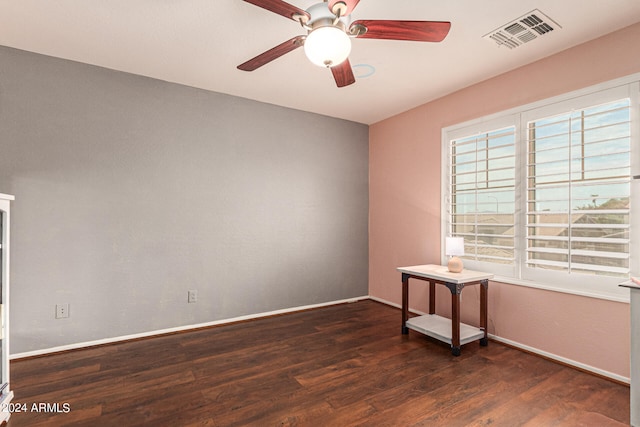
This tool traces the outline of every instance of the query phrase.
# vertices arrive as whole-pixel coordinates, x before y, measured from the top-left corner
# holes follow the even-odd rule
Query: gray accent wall
[[[16,354],[113,338],[368,295],[368,126],[51,57],[0,47],[0,192],[16,195],[12,208],[11,298],[10,303],[11,354]],[[70,318],[55,320],[55,304],[70,304]],[[198,302],[187,304],[187,290],[198,290]]]

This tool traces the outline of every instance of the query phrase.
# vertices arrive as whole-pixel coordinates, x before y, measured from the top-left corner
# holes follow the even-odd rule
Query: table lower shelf
[[[422,316],[410,318],[405,324],[408,328],[449,344],[452,345],[452,323],[450,319],[434,314],[428,314]],[[476,340],[484,338],[484,331],[481,329],[460,322],[460,346]]]

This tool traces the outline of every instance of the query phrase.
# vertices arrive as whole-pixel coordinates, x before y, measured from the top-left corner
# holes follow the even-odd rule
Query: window
[[[469,259],[506,264],[514,263],[515,187],[515,127],[511,126],[454,140],[451,141],[451,217],[452,235],[465,238],[465,257]]]
[[[640,183],[632,180],[633,171],[640,167],[634,157],[640,157],[640,142],[638,136],[638,83],[629,78],[630,82],[617,82],[527,106],[443,130],[443,192],[446,196],[443,208],[443,236],[465,237],[465,264],[468,268],[493,272],[503,281],[619,300],[629,298],[616,284],[640,273],[633,259],[638,258],[638,244],[633,244],[631,234],[640,223],[634,216],[631,201],[640,199]]]
[[[526,262],[528,267],[629,278],[629,214],[630,176],[630,100],[626,99],[527,122],[527,157]]]

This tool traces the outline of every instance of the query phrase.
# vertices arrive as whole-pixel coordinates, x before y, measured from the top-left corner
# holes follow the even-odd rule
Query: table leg
[[[461,352],[460,337],[460,292],[454,285],[455,293],[452,288],[452,339],[451,348],[453,356],[459,356]]]
[[[436,305],[435,296],[436,298],[435,284],[433,281],[429,281],[429,314],[435,314],[435,303]]]
[[[480,283],[480,326],[484,333],[483,339],[482,337],[479,344],[482,346],[488,346],[488,280],[485,280]]]
[[[408,334],[408,329],[406,325],[408,318],[408,301],[409,295],[408,284],[410,275],[403,272],[402,277],[402,323],[401,328],[402,334]]]

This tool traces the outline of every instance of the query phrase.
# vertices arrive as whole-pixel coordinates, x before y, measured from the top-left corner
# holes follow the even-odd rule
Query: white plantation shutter
[[[631,128],[629,98],[531,121],[527,125],[528,142],[526,235],[527,267],[559,270],[566,272],[614,276],[626,278],[630,274],[629,260]]]
[[[463,237],[465,242],[465,259],[506,264],[512,264],[514,260],[515,186],[515,126],[499,129],[450,141],[451,165],[450,181],[451,189],[450,219],[452,236]]]

